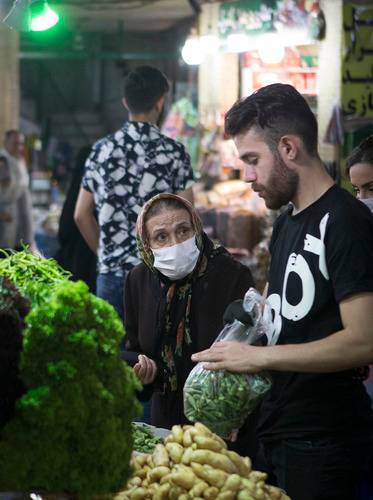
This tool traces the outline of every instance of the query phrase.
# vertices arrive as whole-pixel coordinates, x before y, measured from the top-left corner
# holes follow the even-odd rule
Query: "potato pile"
[[[133,456],[132,461],[133,474],[127,485],[127,489],[116,496],[114,500],[137,500],[154,499],[187,500],[191,499],[208,500],[291,500],[276,487],[265,484],[267,474],[252,470],[250,459],[228,450],[225,442],[201,423],[197,423],[193,426],[189,425],[182,426],[175,425],[163,444],[158,444],[152,454]]]

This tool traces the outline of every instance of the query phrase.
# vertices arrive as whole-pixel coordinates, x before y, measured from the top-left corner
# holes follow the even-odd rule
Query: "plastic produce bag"
[[[239,429],[243,424],[246,418],[255,408],[271,387],[271,381],[269,375],[265,373],[250,374],[236,373],[225,370],[211,371],[203,368],[204,362],[200,362],[191,371],[184,385],[184,414],[192,422],[200,422],[204,424],[217,434],[224,438],[228,438],[232,431]],[[253,325],[249,326],[242,323],[236,319],[231,324],[227,324],[220,333],[215,341],[237,341],[252,345],[259,343],[264,336],[270,337],[271,327],[270,317],[262,312],[266,302],[256,289],[250,288],[245,295],[243,302],[243,308],[250,315]]]

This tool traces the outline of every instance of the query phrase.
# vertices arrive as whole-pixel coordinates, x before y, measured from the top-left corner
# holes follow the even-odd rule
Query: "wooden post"
[[[19,62],[18,58],[19,44],[19,36],[17,32],[13,31],[5,25],[0,22],[0,144],[3,145],[3,139],[5,131],[9,129],[18,127],[19,119]]]

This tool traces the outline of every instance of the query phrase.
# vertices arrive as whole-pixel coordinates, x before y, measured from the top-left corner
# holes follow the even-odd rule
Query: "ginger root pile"
[[[250,459],[228,450],[225,442],[202,424],[197,423],[193,426],[189,425],[182,426],[175,425],[163,444],[158,444],[152,454],[133,456],[131,462],[133,473],[127,485],[126,489],[116,496],[114,500],[187,500],[191,499],[208,500],[291,500],[280,489],[266,484],[267,474],[262,472],[252,470]]]

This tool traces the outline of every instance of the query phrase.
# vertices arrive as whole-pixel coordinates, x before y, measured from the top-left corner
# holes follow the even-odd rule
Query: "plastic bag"
[[[236,373],[225,370],[211,371],[203,368],[204,363],[200,362],[191,371],[184,385],[184,412],[189,421],[203,423],[214,432],[224,438],[228,438],[232,431],[240,428],[249,414],[253,411],[272,385],[269,375],[265,373],[251,374]],[[266,302],[256,289],[250,288],[246,294],[243,303],[243,307],[252,318],[253,326],[247,326],[237,320],[225,326],[215,341],[236,341],[248,344],[256,344],[265,335],[270,334],[272,328],[269,316],[263,313],[264,307]]]

